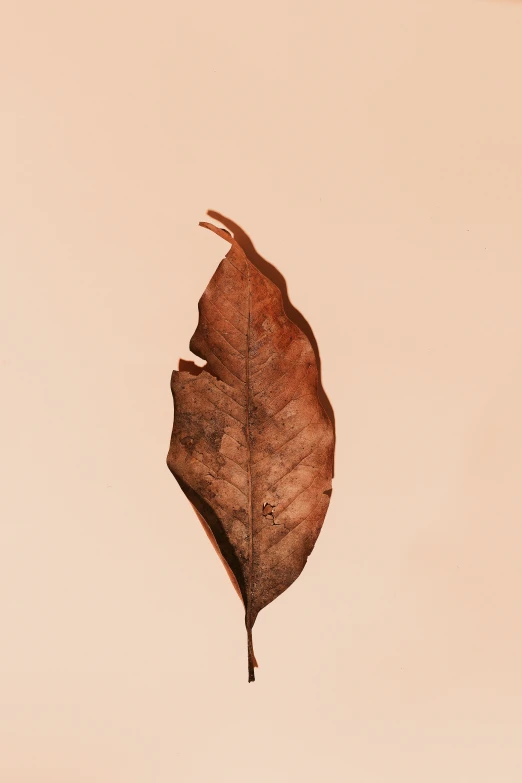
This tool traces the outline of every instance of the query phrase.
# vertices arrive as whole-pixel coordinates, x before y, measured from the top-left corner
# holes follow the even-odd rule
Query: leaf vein
[[[220,309],[211,297],[207,295],[204,300],[210,302],[217,311],[221,316],[223,318],[240,334],[244,337],[247,335],[233,323]]]
[[[277,447],[276,454],[280,453],[283,448],[284,448],[297,437],[305,430],[311,425],[316,422],[319,417],[320,419],[320,413],[314,417],[305,425],[297,432],[295,433],[288,439]],[[252,463],[253,465],[257,465],[269,457],[273,457],[273,454],[270,453],[265,455],[258,460]]]
[[[248,317],[238,309],[237,305],[234,304],[228,297],[221,287],[216,282],[215,285],[216,290],[220,293],[224,301],[230,306],[232,310],[238,314],[243,318],[248,321]]]
[[[206,323],[210,328],[226,341],[226,342],[240,358],[244,360],[245,356],[231,343],[221,331],[217,329],[207,320]]]
[[[322,498],[320,497],[318,501],[309,513],[293,527],[290,529],[286,529],[283,536],[263,550],[263,554],[279,544],[291,533],[295,531],[302,524],[309,519],[310,516],[316,511],[319,506],[321,502]]]
[[[244,422],[243,422],[232,414],[217,405],[207,396],[205,396],[206,400],[217,410],[226,415],[232,418],[239,423],[243,427],[245,426]]]
[[[245,385],[247,383],[244,381],[229,368],[227,364],[219,357],[209,345],[207,340],[206,347],[210,352],[220,363],[229,373],[243,384]],[[232,387],[233,388],[230,384],[225,384]],[[222,382],[226,383],[225,381]]]
[[[316,443],[309,453],[302,458],[286,473],[282,476],[277,479],[277,481],[268,488],[267,493],[274,489],[281,481],[289,475],[306,459],[314,453],[322,442],[324,438],[324,434]],[[307,466],[310,467],[314,467],[315,470],[315,466]]]

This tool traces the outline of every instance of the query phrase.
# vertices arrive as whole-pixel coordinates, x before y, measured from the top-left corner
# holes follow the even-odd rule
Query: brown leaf
[[[239,245],[228,232],[208,223],[200,223],[232,244],[199,301],[199,323],[189,345],[192,352],[208,362],[202,372],[173,371],[171,386],[176,409],[167,465],[206,525],[242,596],[246,617],[249,681],[253,681],[256,663],[252,643],[252,628],[259,611],[287,589],[300,574],[319,534],[330,501],[334,443],[333,426],[319,402],[317,362],[308,337],[285,315],[280,290],[249,261]]]

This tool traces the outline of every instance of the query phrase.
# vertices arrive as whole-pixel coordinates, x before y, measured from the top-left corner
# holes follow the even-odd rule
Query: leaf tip
[[[235,241],[231,233],[227,230],[205,221],[200,221],[199,226],[210,230],[232,244]]]

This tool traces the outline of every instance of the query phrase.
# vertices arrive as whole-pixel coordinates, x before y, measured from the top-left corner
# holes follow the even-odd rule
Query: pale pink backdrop
[[[0,538],[0,779],[6,783],[268,783],[519,783],[522,775],[522,306],[522,109],[522,4],[465,0],[201,2],[20,0],[3,4],[0,38],[1,301],[2,475]],[[227,247],[197,225],[208,209],[217,209],[239,223],[287,280],[291,300],[313,327],[321,351],[324,384],[336,414],[338,445],[332,503],[319,542],[302,576],[256,622],[257,682],[248,686],[242,606],[204,533],[165,464],[172,419],[169,377],[179,358],[192,359],[187,345],[197,322],[197,301]]]

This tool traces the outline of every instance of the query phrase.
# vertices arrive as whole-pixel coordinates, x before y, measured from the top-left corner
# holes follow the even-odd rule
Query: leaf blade
[[[253,681],[255,660],[252,643],[252,628],[259,612],[293,583],[302,570],[320,532],[330,499],[333,465],[334,429],[319,400],[317,362],[310,340],[285,314],[280,290],[253,265],[229,233],[211,224],[201,223],[232,245],[219,265],[199,302],[199,323],[190,342],[190,349],[208,364],[196,377],[185,372],[173,372],[171,387],[176,408],[167,464],[190,501],[199,498],[199,505],[211,520],[211,528],[221,554],[239,586],[244,603],[248,645],[249,681]]]

